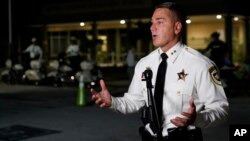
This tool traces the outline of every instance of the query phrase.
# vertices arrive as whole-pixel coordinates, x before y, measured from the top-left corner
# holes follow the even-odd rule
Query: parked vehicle
[[[31,84],[39,85],[42,84],[45,79],[46,75],[45,77],[45,72],[43,70],[42,66],[42,62],[39,60],[32,60],[30,63],[30,69],[25,70],[25,71],[22,78],[24,83]]]
[[[21,83],[22,81],[22,76],[24,72],[24,68],[23,67],[21,64],[17,63],[14,64],[12,60],[11,59],[7,59],[5,63],[5,67],[4,69],[1,73],[1,78],[4,83],[9,84],[14,84]]]

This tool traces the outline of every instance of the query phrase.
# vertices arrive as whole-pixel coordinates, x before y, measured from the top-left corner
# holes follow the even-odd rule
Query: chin
[[[156,47],[160,47],[162,45],[155,43],[152,44]]]
[[[163,44],[158,40],[153,40],[153,44],[155,47],[159,47]]]

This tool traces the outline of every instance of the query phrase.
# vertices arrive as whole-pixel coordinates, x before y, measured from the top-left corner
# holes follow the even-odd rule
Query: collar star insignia
[[[182,69],[182,71],[176,74],[178,74],[178,80],[182,80],[185,81],[185,77],[189,74],[185,73],[184,69]]]

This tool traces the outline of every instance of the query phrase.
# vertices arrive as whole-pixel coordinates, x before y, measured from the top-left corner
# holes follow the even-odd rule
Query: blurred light
[[[238,17],[234,17],[233,19],[234,21],[238,21],[240,19]]]
[[[124,20],[120,20],[120,24],[125,24],[127,22]]]
[[[188,24],[190,24],[192,22],[191,19],[187,19],[186,22]]]
[[[73,80],[76,78],[73,76],[70,77],[72,81]]]
[[[86,24],[84,22],[80,22],[80,26],[84,26]]]
[[[222,17],[222,15],[216,15],[216,19],[221,19]]]

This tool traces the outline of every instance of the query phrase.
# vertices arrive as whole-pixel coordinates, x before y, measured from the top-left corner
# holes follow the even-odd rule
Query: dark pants
[[[139,131],[142,141],[203,141],[202,133],[200,128],[197,128],[192,130],[188,130],[185,128],[173,128],[168,130],[169,135],[166,137],[161,138],[163,139],[158,139],[155,137],[151,136],[151,134],[147,131],[146,131],[144,127],[140,127],[139,130]]]
[[[80,62],[81,62],[80,58],[81,60],[80,56],[71,56],[73,57],[68,57],[68,58],[70,62],[69,66],[70,64],[70,66],[73,70],[73,72],[76,72],[80,70]]]

